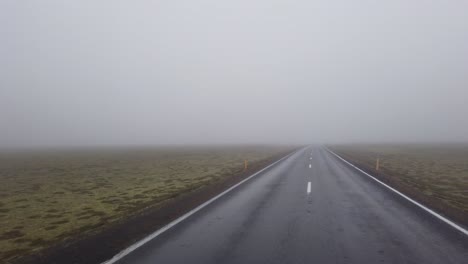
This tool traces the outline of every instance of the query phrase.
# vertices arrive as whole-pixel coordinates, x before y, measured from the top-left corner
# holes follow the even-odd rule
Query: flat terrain
[[[191,191],[196,190],[243,171],[245,158],[251,165],[286,151],[287,147],[247,147],[212,147],[148,149],[102,149],[98,150],[7,152],[0,153],[0,260],[4,261],[40,250],[67,239],[97,232],[113,223],[151,207],[157,207],[172,199]]]
[[[376,174],[399,189],[406,192],[425,203],[460,222],[468,225],[468,145],[359,145],[335,146],[331,148],[350,161]],[[375,171],[377,156],[380,160],[380,171]]]
[[[256,176],[142,246],[112,263],[119,264],[149,264],[160,263],[183,264],[187,263],[200,264],[242,264],[246,263],[291,264],[322,263],[347,264],[379,263],[412,264],[416,263],[433,264],[464,264],[468,258],[468,236],[418,207],[345,163],[323,148],[307,148],[297,152]]]

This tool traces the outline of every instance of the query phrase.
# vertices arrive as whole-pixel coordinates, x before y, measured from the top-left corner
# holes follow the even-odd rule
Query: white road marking
[[[311,168],[311,164],[309,164],[309,168]]]
[[[221,193],[202,204],[180,217],[158,230],[139,241],[127,248],[120,252],[112,258],[102,263],[103,264],[111,264],[115,263],[138,248],[175,226],[189,217],[203,208],[207,206],[239,186],[268,169],[278,163],[288,158],[294,154],[302,150],[302,148],[280,159],[264,168],[238,183]]]
[[[310,194],[311,190],[311,182],[308,182],[307,189],[307,193]]]
[[[468,230],[457,224],[445,217],[439,214],[418,202],[409,197],[397,190],[393,188],[364,171],[359,168],[346,160],[337,154],[327,148],[326,148],[328,152],[332,154],[340,159],[357,170],[384,186],[390,190],[398,194],[412,203],[416,205],[437,218],[461,232],[466,235],[468,235]]]
[[[312,157],[310,157],[310,160],[312,160]]]

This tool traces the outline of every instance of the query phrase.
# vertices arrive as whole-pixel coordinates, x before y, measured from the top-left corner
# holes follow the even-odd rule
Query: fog
[[[0,148],[55,146],[192,144],[249,144],[369,142],[453,142],[468,141],[468,2],[463,0],[368,1],[242,0],[231,1],[205,0],[118,1],[114,0],[91,1],[32,1],[2,0],[0,6]]]

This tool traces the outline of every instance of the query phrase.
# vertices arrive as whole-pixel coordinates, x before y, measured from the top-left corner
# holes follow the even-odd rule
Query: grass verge
[[[151,211],[170,208],[171,201],[183,199],[183,194],[192,193],[218,185],[235,175],[244,174],[244,159],[248,160],[251,169],[263,162],[291,150],[285,147],[229,147],[143,149],[122,149],[0,153],[0,260],[7,262],[21,262],[24,256],[42,256],[28,259],[33,263],[43,261],[48,264],[47,255],[55,255],[48,250],[52,248],[65,252],[68,245],[76,245],[75,240],[95,236],[116,226],[123,225],[133,217],[139,218]],[[137,238],[155,226],[151,224],[146,231],[124,238],[112,243],[110,252]],[[172,211],[162,218],[171,218],[178,214]],[[82,263],[94,263],[84,259]],[[156,223],[164,223],[164,219]]]
[[[333,151],[362,169],[372,174],[415,199],[456,221],[468,227],[468,145],[441,144],[437,145],[422,144],[388,145],[379,145],[342,145],[329,147]],[[377,157],[381,166],[377,172],[376,168]]]

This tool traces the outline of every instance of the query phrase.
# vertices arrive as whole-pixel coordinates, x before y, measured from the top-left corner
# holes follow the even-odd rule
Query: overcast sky
[[[339,0],[308,1],[304,0],[237,0],[233,1],[205,0],[118,1],[114,0],[64,1],[1,0],[0,8],[0,147],[18,147],[84,145],[123,145],[213,143],[283,143],[425,141],[468,141],[468,0],[389,1]]]

